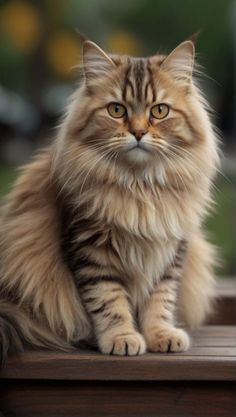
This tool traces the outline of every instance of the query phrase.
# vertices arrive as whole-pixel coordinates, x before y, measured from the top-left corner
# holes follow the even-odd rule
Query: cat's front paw
[[[135,331],[133,332],[125,333],[109,335],[104,335],[102,339],[99,342],[99,347],[102,353],[107,354],[119,355],[124,356],[132,356],[139,355],[144,353],[146,349],[146,344],[144,339],[142,335]]]
[[[189,348],[190,344],[190,340],[188,334],[184,330],[175,328],[158,328],[149,334],[147,338],[147,347],[149,351],[154,352],[180,352],[185,351]]]

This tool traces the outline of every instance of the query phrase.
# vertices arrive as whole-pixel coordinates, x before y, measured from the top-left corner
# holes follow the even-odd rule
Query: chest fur
[[[94,220],[101,230],[109,230],[112,244],[119,255],[123,265],[132,276],[139,276],[150,281],[158,279],[172,260],[174,256],[178,242],[187,233],[186,222],[188,216],[184,215],[184,209],[185,205],[183,200],[177,199],[166,193],[161,196],[156,196],[150,193],[142,196],[129,192],[123,192],[112,187],[86,196],[86,216]]]
[[[95,216],[98,221],[127,233],[136,238],[163,243],[163,241],[181,239],[190,227],[194,219],[194,210],[188,200],[183,196],[176,196],[167,192],[157,195],[151,193],[147,193],[143,195],[136,194],[131,192],[118,190],[111,187],[105,188],[98,193],[93,193],[87,197],[87,215]]]

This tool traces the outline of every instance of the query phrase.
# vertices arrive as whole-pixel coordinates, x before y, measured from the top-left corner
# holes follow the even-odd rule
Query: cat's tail
[[[0,365],[3,365],[9,354],[22,352],[26,345],[40,348],[44,348],[67,351],[72,349],[72,347],[58,336],[55,335],[48,330],[43,328],[28,317],[24,311],[15,304],[3,301],[0,301]]]
[[[197,327],[203,323],[209,315],[213,312],[216,305],[216,281],[214,275],[214,267],[218,264],[217,259],[217,252],[214,246],[207,242],[203,236],[200,235],[195,237],[189,244],[188,252],[184,268],[181,287],[179,304],[180,308],[180,314],[181,318],[189,328],[193,328]]]

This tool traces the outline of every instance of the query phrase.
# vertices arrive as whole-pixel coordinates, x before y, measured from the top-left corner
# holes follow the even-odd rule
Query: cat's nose
[[[140,141],[142,138],[147,132],[147,130],[141,129],[133,129],[131,132],[135,137],[137,141]]]

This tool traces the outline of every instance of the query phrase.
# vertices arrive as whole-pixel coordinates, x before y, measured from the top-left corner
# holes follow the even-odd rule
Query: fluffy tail
[[[214,310],[216,295],[216,283],[213,270],[215,265],[217,265],[216,249],[201,236],[197,236],[190,242],[188,254],[184,268],[183,277],[180,295],[180,312],[181,318],[189,328],[193,328],[197,327],[203,323],[209,314],[211,314]]]
[[[44,348],[67,351],[73,349],[70,345],[55,335],[51,333],[46,329],[43,328],[35,322],[30,319],[18,306],[7,302],[0,302],[0,362],[2,366],[9,354],[20,352],[24,350],[25,345],[29,345]]]

